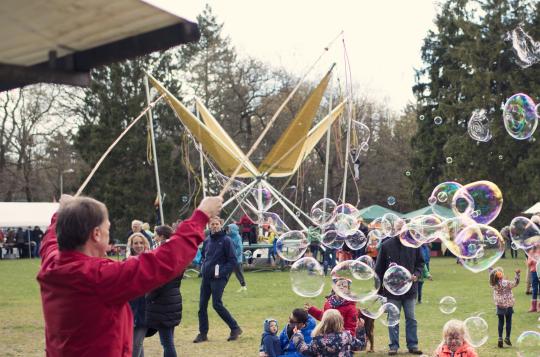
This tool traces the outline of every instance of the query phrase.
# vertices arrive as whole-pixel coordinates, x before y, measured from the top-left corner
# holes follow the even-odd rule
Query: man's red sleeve
[[[46,231],[40,247],[39,254],[42,260],[40,265],[44,265],[56,254],[52,254],[58,252],[58,246],[57,241],[56,230],[57,212],[51,217],[51,223]]]
[[[178,227],[174,235],[157,249],[126,260],[122,262],[117,262],[105,260],[101,261],[99,268],[88,272],[90,279],[94,279],[99,293],[105,301],[113,303],[123,303],[148,292],[162,285],[177,276],[191,263],[195,256],[199,245],[203,240],[203,230],[209,219],[207,215],[200,210],[196,210],[190,219],[183,221]]]

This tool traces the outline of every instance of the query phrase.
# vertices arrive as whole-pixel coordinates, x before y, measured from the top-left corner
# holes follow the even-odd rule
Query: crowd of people
[[[176,356],[173,333],[182,320],[182,297],[180,290],[183,275],[187,267],[198,260],[201,271],[199,306],[199,332],[192,342],[200,344],[209,340],[208,302],[212,299],[212,307],[231,330],[227,341],[236,341],[243,332],[238,322],[224,305],[222,298],[230,277],[234,271],[243,292],[248,289],[243,272],[245,240],[253,242],[252,234],[259,229],[271,234],[273,229],[271,222],[266,222],[264,227],[257,227],[254,222],[240,221],[226,226],[219,216],[222,200],[217,197],[206,198],[189,219],[170,226],[160,225],[152,231],[140,221],[134,220],[128,234],[126,259],[118,261],[105,258],[110,246],[108,213],[104,204],[90,198],[64,196],[41,245],[42,265],[37,279],[40,285],[45,319],[46,348],[48,356],[76,355],[127,356],[144,356],[144,339],[158,333],[164,356]],[[280,332],[277,319],[268,318],[264,321],[259,351],[259,356],[352,356],[353,351],[374,351],[374,321],[364,315],[356,302],[347,300],[331,289],[321,308],[309,304],[293,309],[286,324]],[[425,279],[430,279],[430,247],[426,245],[416,249],[401,245],[400,237],[390,237],[382,240],[370,241],[360,250],[343,249],[333,250],[321,245],[320,241],[312,239],[306,254],[320,260],[327,271],[340,261],[368,255],[375,261],[374,270],[381,280],[389,267],[395,263],[404,267],[412,274],[412,287],[406,294],[395,296],[382,285],[379,293],[405,314],[406,349],[411,354],[421,355],[415,312],[416,305],[422,302],[422,288]],[[516,271],[513,281],[506,280],[501,267],[490,270],[489,281],[499,319],[499,347],[511,344],[512,315],[515,301],[512,291],[520,282],[520,270]],[[475,349],[466,342],[463,321],[451,320],[444,326],[442,341],[435,352],[437,356],[477,357]],[[540,311],[537,301],[539,287],[535,262],[528,260],[532,295],[531,312]],[[399,325],[388,327],[389,355],[397,355],[399,348]],[[339,278],[334,285],[341,291],[347,291],[353,282]],[[369,228],[362,223],[361,228],[368,237]],[[113,332],[103,338],[103,329]]]
[[[39,226],[35,226],[34,228],[28,227],[24,229],[21,227],[11,227],[4,229],[0,228],[0,259],[16,257],[15,252],[19,258],[39,258],[39,250],[42,238],[44,233]]]

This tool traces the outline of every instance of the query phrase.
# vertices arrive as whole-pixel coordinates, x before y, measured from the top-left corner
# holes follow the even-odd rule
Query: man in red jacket
[[[62,196],[59,210],[54,216],[43,240],[40,252],[42,263],[37,278],[40,285],[45,322],[46,355],[50,357],[63,356],[101,356],[120,356],[127,357],[132,355],[133,318],[128,301],[160,286],[180,274],[193,259],[199,245],[203,240],[203,230],[210,217],[219,215],[223,199],[216,197],[210,197],[203,200],[190,219],[183,221],[169,241],[152,251],[120,262],[105,258],[109,240],[109,222],[107,209],[104,204],[91,198]]]

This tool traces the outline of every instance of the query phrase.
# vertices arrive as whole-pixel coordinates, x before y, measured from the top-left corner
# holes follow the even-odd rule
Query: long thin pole
[[[159,175],[158,160],[156,151],[156,147],[154,131],[153,122],[153,117],[151,108],[150,107],[147,113],[148,115],[148,124],[150,128],[152,147],[155,176],[157,188],[158,197],[159,197],[158,201],[160,214],[160,218],[161,224],[164,224],[165,220],[163,209]],[[149,89],[148,76],[144,75],[144,81],[147,100],[149,107],[151,103],[150,93]]]
[[[324,193],[323,198],[327,198],[328,190],[328,181],[329,167],[330,153],[331,137],[331,133],[332,125],[331,125],[327,132],[326,137],[326,147],[325,164],[324,187]],[[330,114],[332,111],[333,97],[332,88],[332,84],[330,89],[329,112]]]
[[[204,165],[203,152],[202,144],[200,143],[199,143],[199,154],[200,162],[201,180],[202,184],[203,198],[207,197],[206,196],[206,192],[205,188],[206,186],[205,173]],[[196,106],[195,111],[196,109],[197,119],[200,120],[200,115],[199,111]],[[194,144],[197,145],[197,143]]]
[[[348,85],[349,94],[347,95],[352,99],[348,103],[348,113],[347,136],[345,154],[344,172],[343,183],[342,203],[346,202],[347,179],[348,173],[349,151],[351,132],[352,116],[353,112],[352,108],[353,104],[352,97],[352,84],[348,82],[352,79],[349,78],[349,81],[345,81]],[[345,75],[347,76],[349,74],[347,70],[351,70],[348,63],[348,57],[344,38],[343,40],[343,44],[345,59],[345,65],[346,71]]]

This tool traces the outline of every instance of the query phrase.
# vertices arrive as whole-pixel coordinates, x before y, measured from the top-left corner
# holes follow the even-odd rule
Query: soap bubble
[[[516,56],[516,63],[522,68],[526,68],[531,66],[536,63],[540,60],[540,43],[536,41],[529,35],[523,30],[521,26],[515,27],[515,29],[508,33],[506,39],[512,41],[513,50]]]
[[[378,320],[385,326],[390,327],[395,326],[399,324],[400,318],[400,309],[398,309],[396,305],[387,302],[381,309],[382,311],[382,315]]]
[[[345,237],[341,236],[334,230],[327,230],[322,236],[322,244],[327,247],[333,249],[341,249],[343,246],[345,241]]]
[[[334,208],[333,215],[344,214],[353,215],[357,213],[358,211],[358,209],[354,206],[348,203],[344,203]]]
[[[516,346],[518,351],[518,357],[538,357],[540,349],[540,333],[536,331],[524,331],[518,338],[516,342]]]
[[[478,181],[466,185],[459,189],[454,195],[452,202],[452,209],[456,215],[465,215],[473,218],[477,223],[488,224],[496,219],[502,208],[503,200],[502,193],[497,185],[489,181]]]
[[[353,260],[348,260],[339,263],[333,268],[331,274],[333,291],[339,296],[350,301],[360,301],[376,294],[380,287],[380,281],[377,275],[373,269],[367,265],[359,261]]]
[[[488,339],[488,325],[486,321],[482,318],[478,316],[473,316],[468,318],[464,321],[464,325],[466,332],[465,337],[467,342],[473,347],[477,348],[483,345]]]
[[[437,185],[432,192],[428,202],[432,207],[433,212],[441,216],[445,217],[449,214],[452,207],[452,202],[455,194],[462,186],[461,184],[451,181],[447,181],[449,182],[444,182]]]
[[[451,296],[445,296],[440,300],[439,304],[439,308],[442,313],[447,314],[451,314],[456,311],[457,307],[457,303],[455,299]]]
[[[266,211],[271,208],[274,204],[274,198],[272,193],[269,189],[265,188],[260,189],[258,188],[259,189],[254,189],[253,188],[252,193],[253,198],[254,196],[255,202],[259,202],[258,206],[259,210],[264,211]]]
[[[308,246],[308,241],[306,237],[303,232],[294,230],[283,234],[278,239],[276,243],[276,247],[277,253],[282,259],[289,261],[295,261],[301,257],[306,251]]]
[[[387,199],[387,203],[390,207],[391,206],[395,205],[396,201],[396,198],[393,196],[389,196]]]
[[[453,158],[451,157],[447,157],[446,159],[446,163],[449,164],[451,164],[453,162]]]
[[[410,171],[406,171],[405,174],[407,176],[411,176],[411,172]]]
[[[356,260],[361,262],[367,265],[372,268],[376,267],[375,266],[375,264],[373,260],[370,256],[366,255],[363,255],[356,259]]]
[[[292,266],[290,270],[290,278],[293,291],[298,295],[304,297],[315,297],[320,295],[324,288],[324,272],[322,267],[318,261],[311,257],[303,257],[296,261]]]
[[[425,116],[424,115],[420,115],[419,118],[422,122],[425,118]]]
[[[455,242],[459,248],[461,253],[460,258],[464,267],[471,271],[476,273],[487,269],[495,264],[501,257],[504,253],[505,247],[504,239],[496,229],[486,225],[478,224],[474,224],[467,227],[460,232],[456,238]]]
[[[382,217],[381,224],[381,232],[387,237],[392,237],[398,235],[402,228],[405,222],[395,214],[391,213],[387,213]]]
[[[368,126],[358,121],[354,120],[351,123],[351,135],[350,139],[351,153],[351,157],[353,161],[357,161],[362,151],[367,151],[369,147],[370,131]]]
[[[536,106],[533,100],[528,95],[521,93],[511,96],[504,105],[503,116],[504,124],[507,131],[514,139],[523,140],[530,138],[535,131],[538,123],[538,119],[536,113]]]
[[[500,161],[501,160],[503,159],[503,155],[499,155],[498,157]]]
[[[489,120],[486,115],[486,109],[477,109],[474,110],[468,123],[468,133],[471,138],[477,141],[486,142],[490,140],[492,136],[489,125]]]
[[[289,227],[286,225],[278,214],[271,212],[261,212],[257,223],[261,225],[263,229],[267,226],[272,230],[279,236],[289,231]]]
[[[400,234],[400,239],[402,244],[408,247],[417,248],[426,243],[429,243],[438,239],[444,240],[447,239],[448,231],[447,227],[439,217],[435,215],[421,215],[412,218],[403,228]]]
[[[336,207],[336,203],[331,199],[327,198],[323,198],[316,202],[312,207],[310,213],[310,217],[316,225],[325,225],[331,223],[334,217],[333,213]]]
[[[367,238],[369,242],[375,241],[375,244],[379,244],[377,243],[384,238],[384,234],[378,229],[371,229],[373,230],[369,231],[368,236]]]
[[[387,302],[387,298],[377,294],[368,297],[360,301],[360,309],[363,314],[369,318],[376,319],[380,317],[384,312],[383,307]]]
[[[514,218],[511,222],[510,227],[510,235],[513,243],[518,249],[522,249],[526,251],[533,249],[536,246],[540,244],[540,228],[536,224],[526,217],[519,216]]]
[[[412,282],[411,273],[407,269],[402,266],[398,265],[391,265],[387,270],[384,275],[383,280],[383,285],[385,289],[389,292],[394,295],[402,295],[408,292],[412,286]]]
[[[348,235],[345,239],[345,244],[352,250],[358,250],[362,248],[366,245],[367,241],[367,239],[363,232],[359,230],[357,230],[354,234],[350,235]]]
[[[355,234],[359,226],[359,222],[358,222],[357,218],[349,214],[342,213],[338,213],[335,217],[334,222],[335,229],[338,234],[344,237]]]
[[[437,115],[434,119],[434,123],[437,125],[441,125],[443,122],[443,121],[442,117],[438,116]]]

